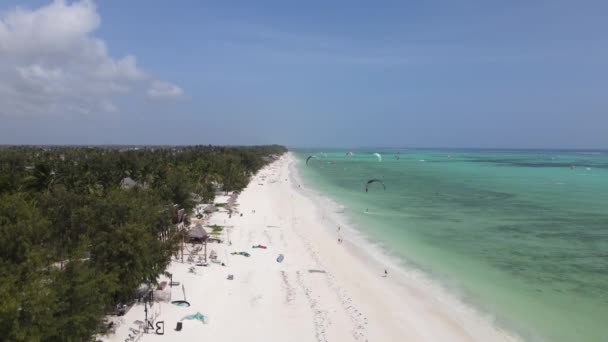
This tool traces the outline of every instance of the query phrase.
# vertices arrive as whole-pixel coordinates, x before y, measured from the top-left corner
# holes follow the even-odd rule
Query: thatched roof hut
[[[207,214],[215,212],[217,210],[215,206],[216,205],[210,204],[206,206],[203,210],[204,213],[209,213]]]
[[[234,192],[229,196],[228,201],[228,203],[233,205],[236,201],[239,195],[239,193],[235,192]]]
[[[194,242],[201,242],[207,239],[208,235],[208,234],[201,224],[197,224],[196,226],[190,229],[187,233],[187,237],[189,241]]]

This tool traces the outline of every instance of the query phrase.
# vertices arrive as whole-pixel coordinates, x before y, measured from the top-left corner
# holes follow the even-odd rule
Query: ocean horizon
[[[603,341],[608,334],[603,317],[608,317],[608,214],[605,209],[608,202],[608,154],[605,150],[489,149],[417,149],[394,148],[328,149],[294,149],[304,183],[345,207],[344,214],[358,231],[393,255],[421,270],[455,292],[469,304],[495,318],[498,324],[528,340],[577,341]],[[371,183],[367,193],[364,186],[368,179],[381,179],[387,190],[378,182]]]

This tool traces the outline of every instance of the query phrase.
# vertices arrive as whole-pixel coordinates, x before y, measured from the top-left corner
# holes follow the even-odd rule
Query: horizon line
[[[206,143],[184,144],[123,144],[117,143],[105,144],[100,144],[0,144],[0,148],[7,147],[102,147],[178,147],[201,146],[234,147],[270,146],[275,145],[283,146],[290,150],[307,149],[373,149],[378,150],[385,149],[394,150],[398,149],[407,150],[488,150],[507,151],[511,150],[522,151],[581,151],[608,152],[608,147],[483,147],[461,146],[456,147],[436,146],[376,146],[372,145],[368,146],[301,146],[275,143],[263,144],[212,144]]]

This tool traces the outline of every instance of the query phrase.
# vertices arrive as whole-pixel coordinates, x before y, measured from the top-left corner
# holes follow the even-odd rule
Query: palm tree
[[[24,179],[26,186],[27,187],[36,191],[41,192],[50,192],[55,185],[59,183],[59,178],[49,165],[43,163],[39,163],[33,168],[31,174]]]

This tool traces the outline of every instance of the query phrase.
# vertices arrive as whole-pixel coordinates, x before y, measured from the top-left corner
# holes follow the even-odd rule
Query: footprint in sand
[[[272,245],[272,239],[270,235],[267,230],[264,230],[264,234],[267,240],[267,244]]]
[[[283,288],[285,289],[286,293],[285,302],[289,304],[293,302],[295,298],[295,293],[294,289],[289,282],[288,277],[285,271],[281,271],[281,276],[283,284]]]
[[[321,342],[327,342],[326,331],[328,324],[327,312],[318,308],[318,303],[312,296],[312,291],[304,283],[302,275],[299,270],[296,273],[296,280],[299,286],[303,289],[305,296],[308,301],[310,309],[313,313],[313,323],[315,327],[315,335],[316,341]]]

